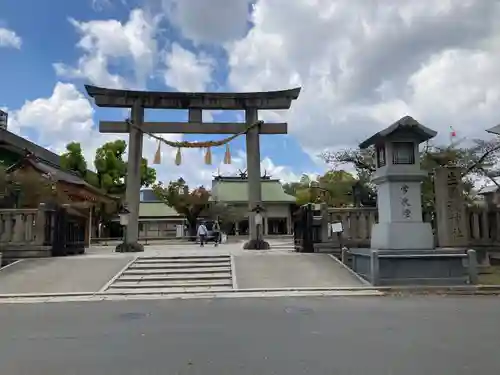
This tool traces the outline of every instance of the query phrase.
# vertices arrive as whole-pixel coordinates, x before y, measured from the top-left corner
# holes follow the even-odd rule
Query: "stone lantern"
[[[376,148],[376,169],[372,181],[377,187],[378,222],[372,226],[371,237],[371,248],[355,248],[349,250],[352,255],[352,267],[354,271],[374,285],[446,285],[477,282],[476,254],[474,250],[439,248],[435,248],[433,231],[430,224],[422,221],[421,184],[428,173],[420,169],[419,144],[432,138],[438,133],[418,123],[412,117],[406,116],[387,128],[377,133],[359,145],[363,149],[372,146]]]
[[[421,193],[421,182],[426,178],[427,172],[420,169],[419,144],[432,138],[438,133],[418,123],[412,117],[406,116],[387,128],[379,132],[360,144],[361,150],[374,145],[376,150],[376,169],[372,182],[377,185],[377,190],[379,222],[373,226],[371,237],[371,247],[375,249],[434,249],[434,239],[431,224],[422,222]]]

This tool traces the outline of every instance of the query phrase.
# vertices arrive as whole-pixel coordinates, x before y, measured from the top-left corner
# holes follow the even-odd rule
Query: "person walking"
[[[215,220],[213,226],[214,245],[214,247],[217,247],[220,242],[221,238],[221,234],[220,227],[218,220]]]
[[[208,234],[208,230],[205,224],[205,222],[202,222],[199,226],[197,232],[197,234],[200,240],[200,247],[204,247],[204,245],[206,238]]]

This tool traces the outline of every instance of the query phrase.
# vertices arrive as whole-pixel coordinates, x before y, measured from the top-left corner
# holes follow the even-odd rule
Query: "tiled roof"
[[[114,199],[113,197],[109,196],[101,190],[88,183],[82,178],[71,172],[62,170],[59,168],[51,164],[32,155],[28,155],[7,169],[8,172],[15,170],[25,162],[41,173],[49,175],[55,181],[61,181],[73,185],[81,186],[87,190],[92,192],[101,196],[105,196],[110,199]]]
[[[141,202],[139,208],[139,217],[162,217],[175,216],[177,217],[181,215],[175,211],[172,207],[170,207],[162,202]]]
[[[4,142],[20,150],[25,150],[50,163],[60,166],[60,156],[24,138],[5,129],[0,129],[0,141]]]
[[[237,180],[239,179],[226,180],[222,179],[217,181],[213,181],[212,193],[217,201],[228,202],[244,202],[248,201],[248,180]],[[262,192],[262,203],[296,203],[296,198],[285,193],[281,184],[278,180],[261,180]]]

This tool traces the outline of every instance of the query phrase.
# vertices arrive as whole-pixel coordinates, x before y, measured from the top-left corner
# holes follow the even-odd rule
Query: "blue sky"
[[[130,1],[125,5],[119,1],[111,6],[93,7],[91,1],[76,1],[58,0],[44,1],[16,0],[16,2],[5,1],[2,5],[0,26],[14,31],[22,40],[21,48],[0,48],[0,80],[10,95],[0,96],[0,107],[6,107],[11,111],[20,109],[27,100],[32,101],[37,99],[50,97],[57,81],[74,84],[79,91],[84,93],[83,85],[87,83],[100,84],[81,77],[62,77],[57,75],[53,63],[60,63],[73,67],[82,56],[82,49],[76,46],[83,36],[68,19],[74,19],[79,22],[116,20],[124,24],[129,20],[130,12],[134,7]],[[154,36],[159,49],[167,49],[175,42],[193,53],[207,55],[213,60],[211,80],[205,87],[206,91],[231,91],[227,83],[228,71],[226,51],[220,46],[212,44],[200,45],[184,37],[177,27],[167,20],[163,19]],[[302,149],[293,136],[261,136],[261,156],[270,158],[274,165],[285,166],[289,173],[299,175],[303,172],[319,172],[320,168]],[[146,115],[147,120],[178,121],[187,117],[186,112],[172,111],[155,111],[149,110]],[[147,90],[176,91],[176,87],[168,86],[154,68],[144,83]],[[119,110],[104,110],[94,107],[94,128],[99,120],[121,120],[125,115]],[[124,77],[133,76],[134,67],[123,59],[108,65],[109,71]],[[24,124],[20,133],[46,146],[54,146],[37,135],[40,131],[36,123]],[[241,113],[224,112],[214,114],[213,121],[236,121]],[[231,143],[234,155],[244,148],[244,136]],[[184,139],[191,140],[218,139],[224,136],[187,135]],[[224,147],[213,150],[213,154],[222,158]],[[144,157],[153,158],[145,153]],[[213,166],[214,173],[218,166]]]
[[[448,143],[450,125],[455,129],[458,138],[488,138],[484,130],[499,123],[500,93],[500,31],[497,20],[500,15],[499,1],[473,1],[397,0],[368,1],[364,0],[83,0],[76,1],[59,0],[0,0],[0,78],[4,94],[0,96],[0,108],[8,108],[11,130],[60,152],[69,141],[81,142],[90,161],[96,148],[106,142],[123,136],[101,135],[95,129],[99,120],[120,120],[127,116],[122,110],[100,110],[87,100],[83,88],[85,83],[101,86],[176,91],[263,91],[302,87],[300,97],[287,112],[263,112],[259,115],[266,121],[288,121],[289,136],[262,136],[261,150],[262,168],[284,180],[298,179],[302,173],[321,173],[327,168],[316,157],[322,151],[350,148],[408,114],[438,133],[433,143]],[[232,142],[233,165],[220,165],[224,148],[214,150],[214,166],[205,166],[201,151],[183,151],[183,163],[179,168],[173,164],[175,150],[163,149],[163,163],[156,168],[163,181],[182,176],[193,184],[208,183],[215,172],[234,173],[245,167],[244,138]],[[187,113],[148,111],[147,119],[164,121],[187,118]],[[156,148],[155,141],[145,140],[143,155],[151,160]],[[241,114],[236,113],[213,114],[215,121],[235,121]],[[208,139],[198,134],[187,139]]]

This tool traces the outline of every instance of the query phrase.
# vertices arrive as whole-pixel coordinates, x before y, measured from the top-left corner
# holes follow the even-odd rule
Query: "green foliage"
[[[61,155],[60,160],[62,167],[67,170],[74,171],[84,178],[87,173],[87,163],[83,154],[82,149],[80,143],[76,142],[72,142],[66,145],[66,152]]]
[[[225,232],[229,232],[232,227],[233,223],[243,220],[245,217],[243,211],[233,206],[220,202],[212,202],[209,206],[207,210],[207,216],[214,220],[218,220],[221,230]]]
[[[343,170],[336,171],[331,169],[322,176],[312,179],[307,175],[303,175],[299,181],[284,184],[283,187],[285,192],[296,197],[296,204],[301,205],[309,203],[315,203],[326,202],[329,206],[340,207],[347,206],[352,204],[352,186],[358,181],[353,175]]]
[[[127,147],[126,141],[120,140],[104,143],[106,144],[97,149],[94,164],[97,171],[97,178],[98,186],[110,194],[123,195],[126,189],[125,180],[127,172],[127,163],[122,159]],[[156,181],[156,171],[152,168],[148,167],[147,159],[143,158],[141,164],[141,186],[150,186]]]
[[[152,188],[155,194],[159,199],[170,207],[174,208],[178,213],[185,216],[189,224],[191,235],[195,235],[197,220],[201,213],[208,208],[210,193],[202,186],[192,190],[189,189],[189,187],[183,179],[181,177],[176,181],[172,181],[166,186],[159,182],[152,185]]]

